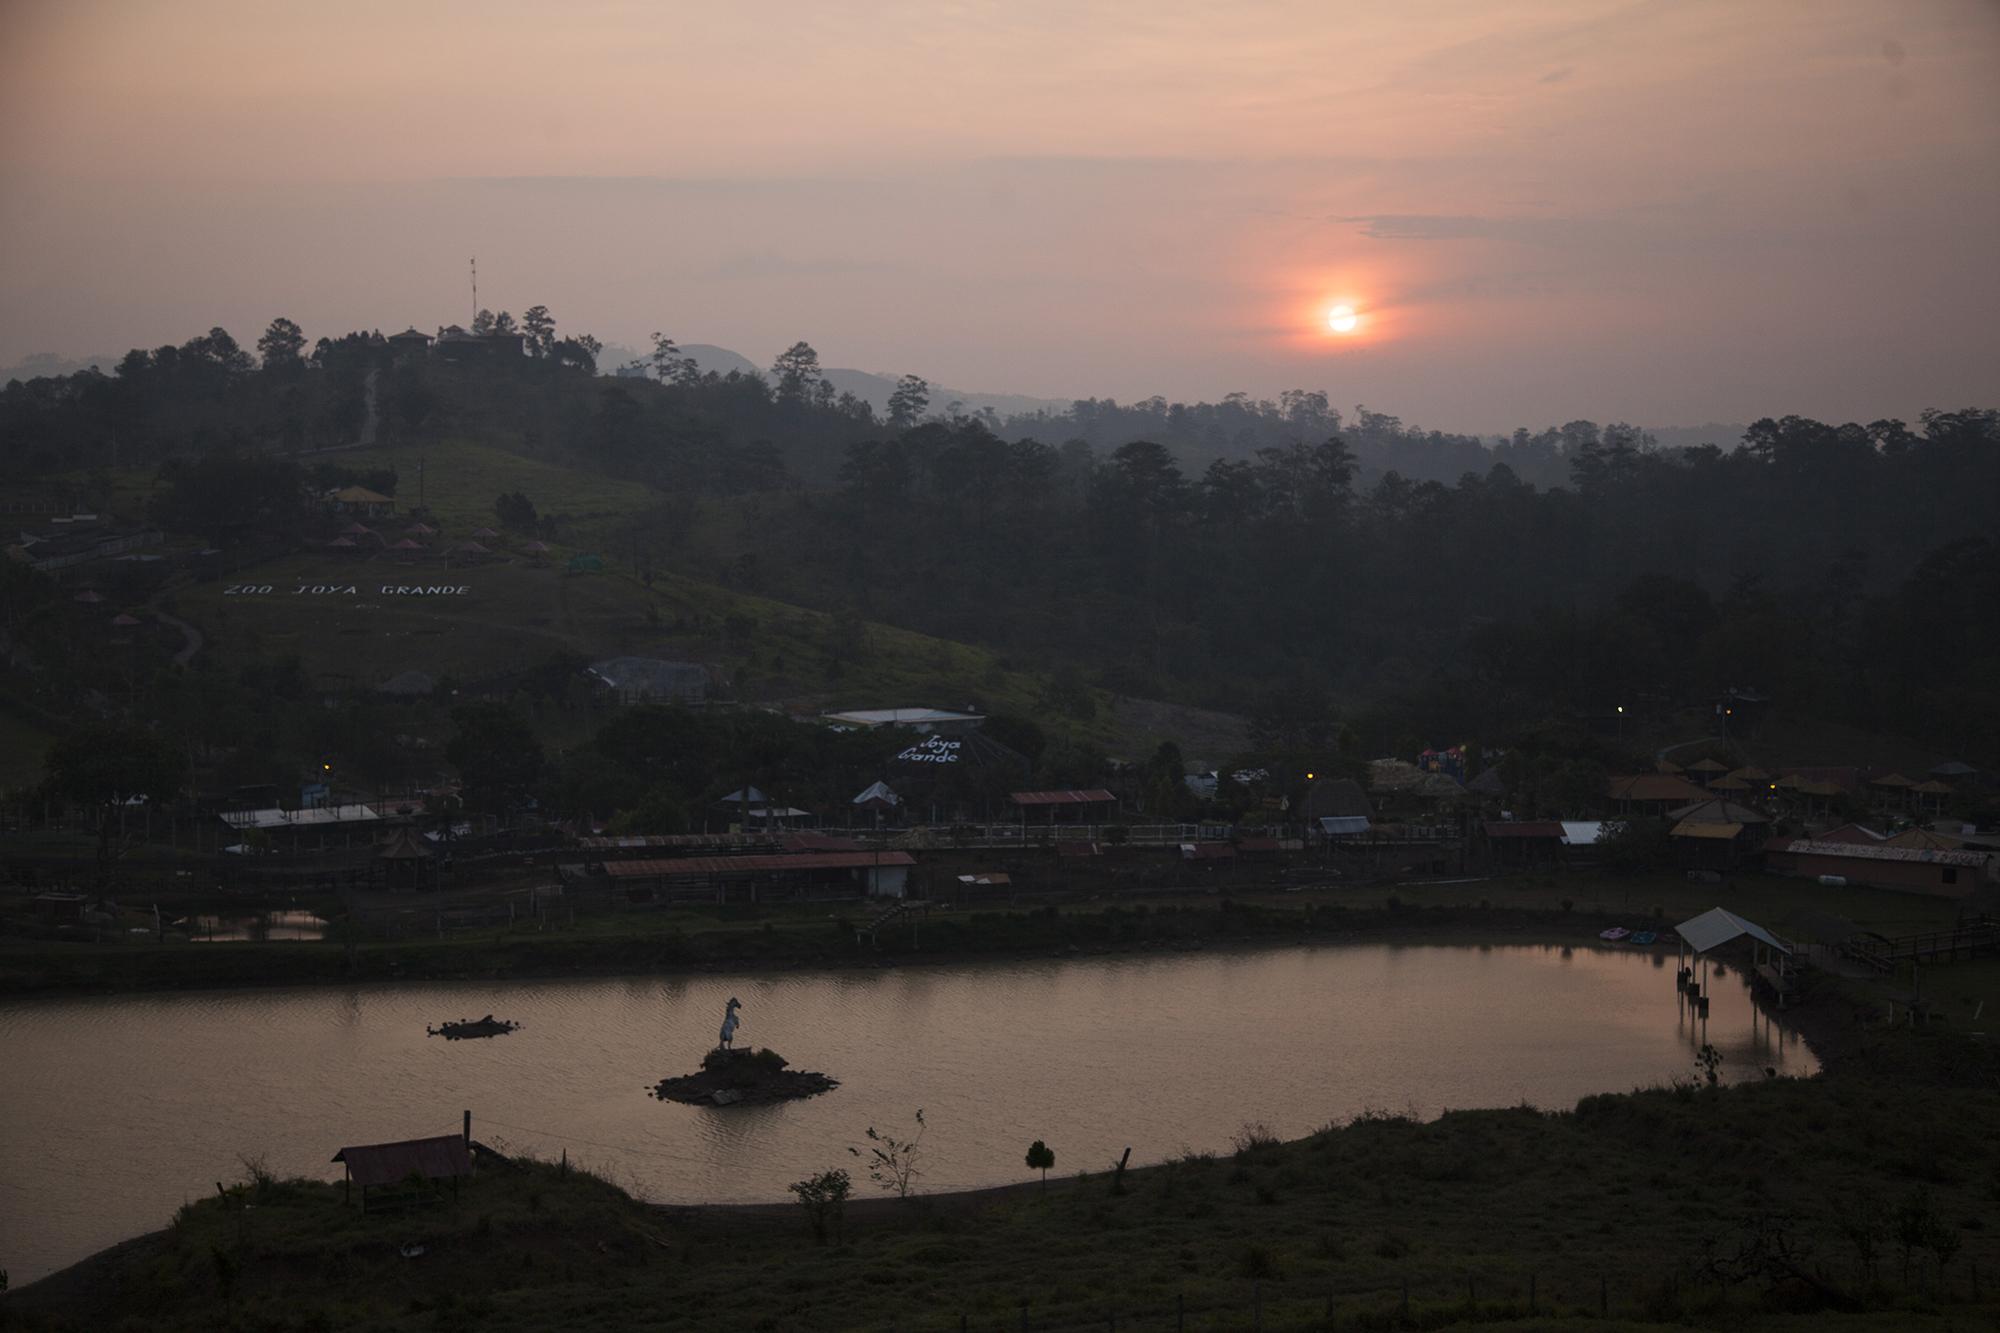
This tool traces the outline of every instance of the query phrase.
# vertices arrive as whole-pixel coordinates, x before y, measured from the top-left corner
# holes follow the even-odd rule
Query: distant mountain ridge
[[[1740,444],[1747,429],[1747,424],[1710,422],[1696,426],[1643,427],[1664,449],[1684,449],[1712,443],[1727,452]]]
[[[955,402],[962,404],[963,412],[976,415],[989,408],[1001,418],[1043,410],[1066,411],[1074,400],[956,389],[932,383],[930,387],[930,410],[940,412]],[[889,401],[900,380],[900,376],[829,367],[822,372],[825,379],[838,391],[851,393],[870,404],[878,414],[886,414]],[[766,370],[733,350],[706,344],[683,344],[680,351],[693,358],[703,371],[726,375],[732,371],[763,374]]]
[[[95,367],[109,375],[123,357],[119,355],[97,354],[79,358],[65,357],[49,351],[27,355],[16,365],[0,368],[0,386],[15,380],[27,381],[38,378],[67,376]]]
[[[981,415],[987,408],[1002,419],[1041,411],[1068,412],[1075,399],[957,389],[933,383],[930,389],[930,410],[941,413],[956,401],[967,415]],[[71,375],[95,366],[106,375],[112,373],[122,356],[109,354],[69,357],[48,351],[29,355],[13,366],[0,368],[0,387],[11,381]],[[1643,426],[1664,449],[1681,449],[1712,443],[1727,451],[1741,443],[1746,424],[1711,422],[1693,426]],[[846,368],[827,368],[823,376],[837,391],[853,393],[883,415],[901,377]],[[766,370],[738,352],[717,345],[687,344],[680,349],[695,360],[704,372],[766,374]],[[622,345],[607,344],[600,365],[606,374],[640,356]],[[1507,436],[1496,434],[1482,437],[1490,444],[1502,443]]]

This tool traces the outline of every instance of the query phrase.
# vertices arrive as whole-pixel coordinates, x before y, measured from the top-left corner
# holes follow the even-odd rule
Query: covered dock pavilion
[[[1770,985],[1782,1002],[1790,986],[1792,946],[1759,925],[1718,906],[1675,927],[1680,943],[1678,978],[1682,989],[1697,1001],[1698,1008],[1705,1014],[1708,1002],[1708,955],[1714,950],[1746,936],[1752,940],[1754,973]],[[1695,960],[1700,960],[1700,978],[1695,977]]]

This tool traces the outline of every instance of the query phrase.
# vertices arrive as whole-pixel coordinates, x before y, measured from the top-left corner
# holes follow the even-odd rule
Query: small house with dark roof
[[[1913,784],[1909,790],[1912,808],[1920,813],[1941,814],[1945,802],[1955,795],[1954,788],[1937,779],[1928,779],[1924,782]]]
[[[1700,869],[1727,869],[1755,851],[1771,820],[1757,810],[1722,799],[1713,799],[1668,811],[1666,818],[1671,821],[1670,836],[1678,860],[1684,867]]]
[[[1565,842],[1566,830],[1559,820],[1488,820],[1481,827],[1492,862],[1499,867],[1513,868],[1553,865],[1560,860]]]
[[[1670,837],[1678,863],[1692,869],[1728,869],[1757,844],[1757,838],[1750,825],[1734,821],[1682,819],[1670,828]]]
[[[331,490],[325,497],[326,506],[335,514],[375,518],[389,517],[394,512],[395,502],[392,498],[358,485]]]
[[[439,360],[459,364],[490,363],[506,364],[524,358],[526,353],[525,336],[518,332],[502,332],[472,333],[455,324],[440,329],[434,350]]]
[[[1725,824],[1731,823],[1749,826],[1760,826],[1770,823],[1769,818],[1758,810],[1726,800],[1711,799],[1666,811],[1666,817],[1677,822]]]
[[[1064,823],[1099,823],[1109,819],[1116,809],[1117,796],[1106,788],[1025,791],[1009,792],[1009,801],[1018,811],[1023,823],[1038,819],[1049,824]]]
[[[469,1145],[463,1135],[448,1135],[423,1139],[343,1147],[330,1160],[344,1165],[343,1199],[351,1199],[353,1186],[360,1186],[362,1212],[367,1213],[371,1199],[370,1190],[377,1191],[376,1202],[379,1208],[392,1200],[399,1204],[435,1201],[442,1183],[450,1180],[455,1192],[461,1180],[473,1174]]]
[[[389,888],[396,889],[419,890],[438,887],[439,859],[435,850],[427,844],[410,824],[398,826],[376,853],[375,861]]]
[[[1894,808],[1901,808],[1909,805],[1909,792],[1916,784],[1899,773],[1893,772],[1869,779],[1867,786],[1871,797],[1879,803]]]
[[[1707,790],[1676,775],[1655,773],[1613,777],[1607,781],[1607,796],[1615,812],[1623,814],[1662,815],[1674,807],[1710,800]]]
[[[388,336],[386,342],[397,360],[405,362],[421,361],[428,355],[433,340],[431,336],[421,333],[412,326],[400,333]]]

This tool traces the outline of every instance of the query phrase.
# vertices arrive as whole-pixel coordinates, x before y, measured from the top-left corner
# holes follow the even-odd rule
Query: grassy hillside
[[[398,510],[415,508],[421,500],[447,534],[461,537],[481,527],[497,527],[494,505],[501,493],[525,493],[541,513],[565,515],[573,532],[572,544],[587,547],[608,537],[620,521],[639,514],[658,501],[658,494],[643,484],[567,468],[501,449],[459,439],[417,448],[409,446],[347,450],[306,460],[328,462],[358,471],[388,467],[398,474]]]
[[[1065,1160],[1057,1107],[1047,1132],[1061,1175],[1049,1186],[894,1202],[871,1187],[818,1246],[799,1208],[687,1209],[647,1206],[602,1179],[547,1163],[486,1164],[460,1195],[430,1208],[362,1216],[333,1185],[249,1175],[237,1196],[185,1205],[169,1228],[6,1298],[17,1327],[368,1329],[1065,1329],[1099,1327],[1265,1329],[1481,1327],[1540,1314],[1572,1327],[1903,1328],[1989,1326],[2000,1191],[2000,1148],[1977,1129],[1995,1113],[1994,1093],[1846,1075],[1709,1089],[1695,1085],[1588,1098],[1566,1114],[1520,1109],[1448,1113],[1428,1125],[1378,1113],[1281,1145],[1247,1122],[1230,1157],[1190,1154],[1117,1180],[1104,1163]],[[852,1164],[843,1143],[827,1143],[827,1165]],[[718,1114],[663,1105],[661,1115]]]
[[[295,653],[313,678],[372,686],[405,669],[480,681],[537,665],[560,651],[595,657],[628,654],[704,662],[727,682],[725,690],[747,699],[844,706],[980,703],[989,708],[1040,717],[1044,681],[1033,673],[1007,669],[986,651],[885,626],[839,619],[671,575],[657,575],[649,587],[624,572],[574,575],[519,559],[467,568],[437,553],[408,563],[385,557],[357,560],[302,553],[239,571],[225,581],[185,586],[164,605],[202,630],[212,651],[226,661]],[[1103,744],[1112,734],[1106,718],[1070,729]],[[396,593],[394,588],[467,588],[466,594]]]
[[[988,651],[886,626],[810,611],[667,572],[641,578],[616,539],[621,527],[657,499],[647,487],[552,465],[493,448],[460,442],[425,450],[424,498],[442,534],[416,559],[306,551],[235,571],[222,581],[178,586],[161,605],[202,630],[206,653],[226,664],[297,653],[310,677],[330,685],[372,686],[408,669],[477,683],[536,666],[559,653],[651,656],[704,662],[735,697],[803,706],[978,705],[1038,718],[1051,731],[1110,746],[1122,735],[1103,699],[1094,720],[1050,718],[1042,703],[1046,680],[1037,673],[1004,665]],[[465,565],[447,553],[479,528],[494,525],[493,500],[518,489],[544,513],[562,515],[565,539],[545,562],[531,560],[514,537],[491,543],[507,554],[499,563]],[[413,504],[417,493],[413,450],[351,450],[332,456],[344,466],[397,468],[400,501]],[[125,506],[141,504],[149,479],[129,471],[113,479]],[[604,572],[570,574],[566,561],[578,553],[602,556]],[[383,592],[408,587],[468,589],[464,594]],[[408,526],[398,518],[373,525],[394,539]]]

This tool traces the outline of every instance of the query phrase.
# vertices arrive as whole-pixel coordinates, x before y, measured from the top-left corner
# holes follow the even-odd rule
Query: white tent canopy
[[[1789,946],[1758,925],[1717,907],[1677,926],[1675,931],[1697,956],[1746,934],[1786,955],[1792,952]]]
[[[1605,837],[1606,821],[1561,821],[1564,832],[1562,839],[1563,843],[1570,846],[1594,846]]]
[[[865,789],[853,798],[852,804],[859,805],[875,800],[891,806],[901,805],[901,798],[884,782],[878,780]]]

